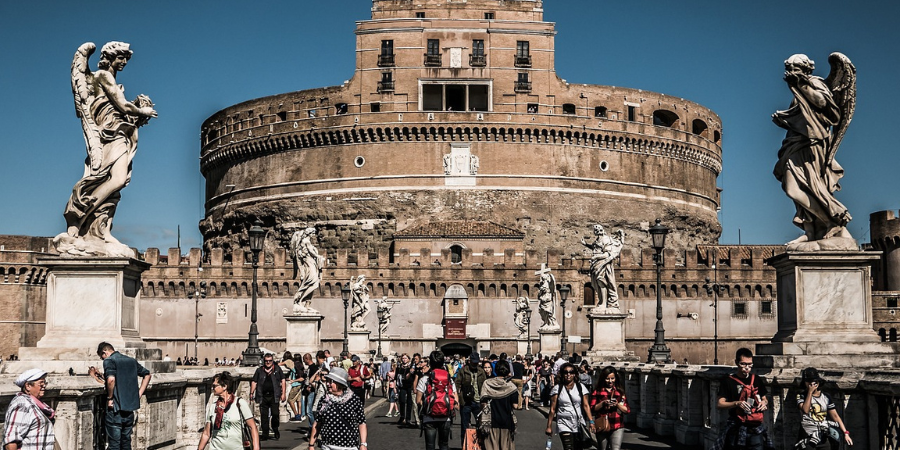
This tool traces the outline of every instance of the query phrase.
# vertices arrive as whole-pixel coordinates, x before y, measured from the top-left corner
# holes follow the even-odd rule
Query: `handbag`
[[[584,421],[581,415],[581,407],[576,409],[576,413],[578,424],[577,438],[582,442],[585,447],[597,447],[598,444],[594,435]],[[568,388],[561,384],[560,388],[566,392],[570,399],[570,403],[574,408],[574,402]],[[576,381],[576,385],[583,404],[584,398],[581,389],[581,383]]]
[[[252,449],[252,433],[250,427],[247,423],[244,417],[240,408],[240,398],[236,398],[236,402],[240,418],[241,418],[242,442],[242,447],[246,450]]]
[[[595,429],[597,433],[605,433],[613,430],[609,421],[608,414],[601,413],[598,417],[595,418]]]

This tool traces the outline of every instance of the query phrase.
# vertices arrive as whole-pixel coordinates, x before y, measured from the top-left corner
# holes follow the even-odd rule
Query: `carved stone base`
[[[136,254],[135,250],[113,239],[116,242],[109,242],[105,240],[90,236],[80,237],[82,236],[73,237],[64,232],[54,237],[53,242],[54,248],[64,257],[72,258],[91,257],[134,258]]]
[[[771,343],[757,345],[758,365],[773,367],[785,367],[789,365],[825,367],[898,367],[897,344],[881,343],[872,326],[871,291],[871,264],[879,259],[880,253],[854,251],[786,253],[768,259],[767,263],[776,269],[778,298],[778,331]]]
[[[540,352],[544,355],[553,355],[561,350],[560,342],[561,334],[561,330],[539,330],[541,347],[540,345]]]
[[[631,351],[627,350],[625,344],[624,321],[629,315],[620,313],[618,309],[598,309],[594,308],[587,316],[591,324],[591,345],[587,354],[591,361],[637,361],[641,360]]]
[[[348,340],[349,350],[351,354],[365,355],[369,353],[370,349],[370,340],[369,342],[370,331],[356,331],[352,330],[348,332]],[[377,346],[377,341],[375,345]]]
[[[320,314],[314,314],[305,313],[301,314],[285,314],[284,317],[287,322],[286,331],[286,349],[294,353],[309,353],[313,354],[321,348],[321,336],[320,338],[321,324],[324,316]]]

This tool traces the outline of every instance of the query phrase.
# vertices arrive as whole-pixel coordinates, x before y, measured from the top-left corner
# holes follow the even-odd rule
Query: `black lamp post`
[[[262,353],[258,344],[257,309],[257,298],[258,294],[257,275],[259,264],[259,254],[263,248],[266,231],[260,226],[264,223],[258,218],[249,230],[250,249],[252,253],[252,261],[253,277],[251,291],[251,323],[249,333],[249,340],[248,347],[242,354],[241,366],[259,366],[262,359]]]
[[[666,236],[669,232],[669,228],[661,225],[661,219],[656,219],[656,224],[648,229],[652,239],[652,246],[655,251],[654,260],[656,264],[656,313],[657,321],[655,329],[655,340],[649,351],[648,363],[667,363],[671,361],[671,352],[665,343],[665,331],[663,325],[663,321],[661,295],[661,268],[663,265],[663,251],[665,247]]]
[[[713,319],[714,323],[714,365],[719,365],[718,356],[718,297],[724,290],[724,286],[719,285],[717,282],[717,272],[718,256],[717,248],[713,247],[712,250],[712,267],[714,272],[714,276],[712,284],[710,284],[710,279],[706,276],[704,287],[708,294],[712,294],[714,297],[714,303],[711,305],[714,309],[714,315]]]
[[[200,319],[203,315],[199,313],[199,301],[201,298],[205,299],[207,294],[206,291],[207,284],[204,280],[199,283],[199,289],[195,289],[194,291],[188,293],[188,299],[195,299],[195,335],[194,358],[197,358],[198,354],[198,344],[199,338],[198,327]],[[198,270],[202,271],[202,267]]]
[[[562,314],[562,324],[561,347],[561,353],[564,359],[568,357],[567,347],[566,320],[566,313],[565,306],[566,302],[570,289],[568,286],[560,286],[559,289],[560,303]]]
[[[350,294],[351,294],[350,284],[349,282],[341,287],[341,295],[343,303],[344,311],[344,325],[343,334],[342,355],[349,355],[348,325],[348,311]]]
[[[530,307],[530,305],[526,304],[525,315],[525,320],[527,328],[527,345],[525,357],[527,359],[533,358],[532,351],[532,347],[530,331],[531,317],[533,311]]]
[[[382,349],[382,321],[384,317],[384,310],[379,308],[376,312],[378,320],[378,345],[377,349],[376,358],[383,358]]]

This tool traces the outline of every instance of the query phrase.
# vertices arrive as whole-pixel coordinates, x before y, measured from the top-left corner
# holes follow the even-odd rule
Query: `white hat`
[[[21,388],[28,382],[36,381],[39,380],[47,375],[47,372],[37,368],[33,368],[26,371],[21,374],[15,381],[15,385]]]
[[[347,382],[348,374],[344,369],[337,367],[331,369],[329,373],[325,377],[338,383],[344,386],[348,386],[348,380]]]

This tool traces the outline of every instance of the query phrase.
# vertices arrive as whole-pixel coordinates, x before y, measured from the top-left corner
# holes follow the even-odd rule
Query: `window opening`
[[[670,127],[674,127],[677,123],[679,119],[677,115],[673,112],[666,110],[656,110],[653,114],[653,124],[657,126]]]
[[[734,303],[733,304],[733,316],[746,316],[747,312],[747,307],[746,302],[736,302]]]
[[[337,103],[335,106],[335,113],[338,115],[346,114],[348,106],[347,103]]]
[[[446,95],[446,111],[466,111],[466,85],[445,85]]]
[[[382,40],[381,47],[381,52],[378,58],[378,66],[394,66],[394,57],[393,40]]]
[[[425,18],[425,12],[416,12],[415,15],[416,18]]]
[[[427,44],[427,51],[428,55],[440,55],[440,39],[428,39]]]
[[[472,52],[470,55],[470,66],[481,67],[486,66],[486,60],[484,50],[484,39],[475,39],[472,43]]]
[[[563,114],[568,114],[572,115],[576,114],[576,109],[574,104],[568,103],[567,104],[563,104]]]
[[[627,106],[628,110],[627,111],[627,120],[630,121],[635,121],[635,113],[636,108],[633,106],[628,105],[630,106]]]
[[[530,45],[529,41],[517,41],[515,63],[516,66],[520,66],[531,67]]]
[[[598,106],[594,108],[594,117],[600,118],[604,118],[607,117],[607,108],[602,106]]]
[[[762,301],[760,304],[760,310],[761,314],[768,315],[769,315],[773,314],[772,301]]]
[[[454,245],[450,247],[451,257],[451,263],[456,264],[460,264],[462,261],[462,246],[458,245]]]
[[[898,306],[898,299],[895,297],[891,298],[887,298],[887,307],[890,308],[897,308]]]
[[[370,103],[370,111],[373,112],[379,112],[381,111],[381,107],[380,103],[374,102],[376,103]]]
[[[538,111],[538,104],[536,103],[531,103],[527,104],[527,112],[530,113],[537,113]]]
[[[422,86],[423,92],[423,110],[428,111],[443,111],[443,86],[438,84],[427,84]]]
[[[495,13],[493,12],[485,12],[484,14],[484,18],[487,20],[494,20],[495,18]]]

